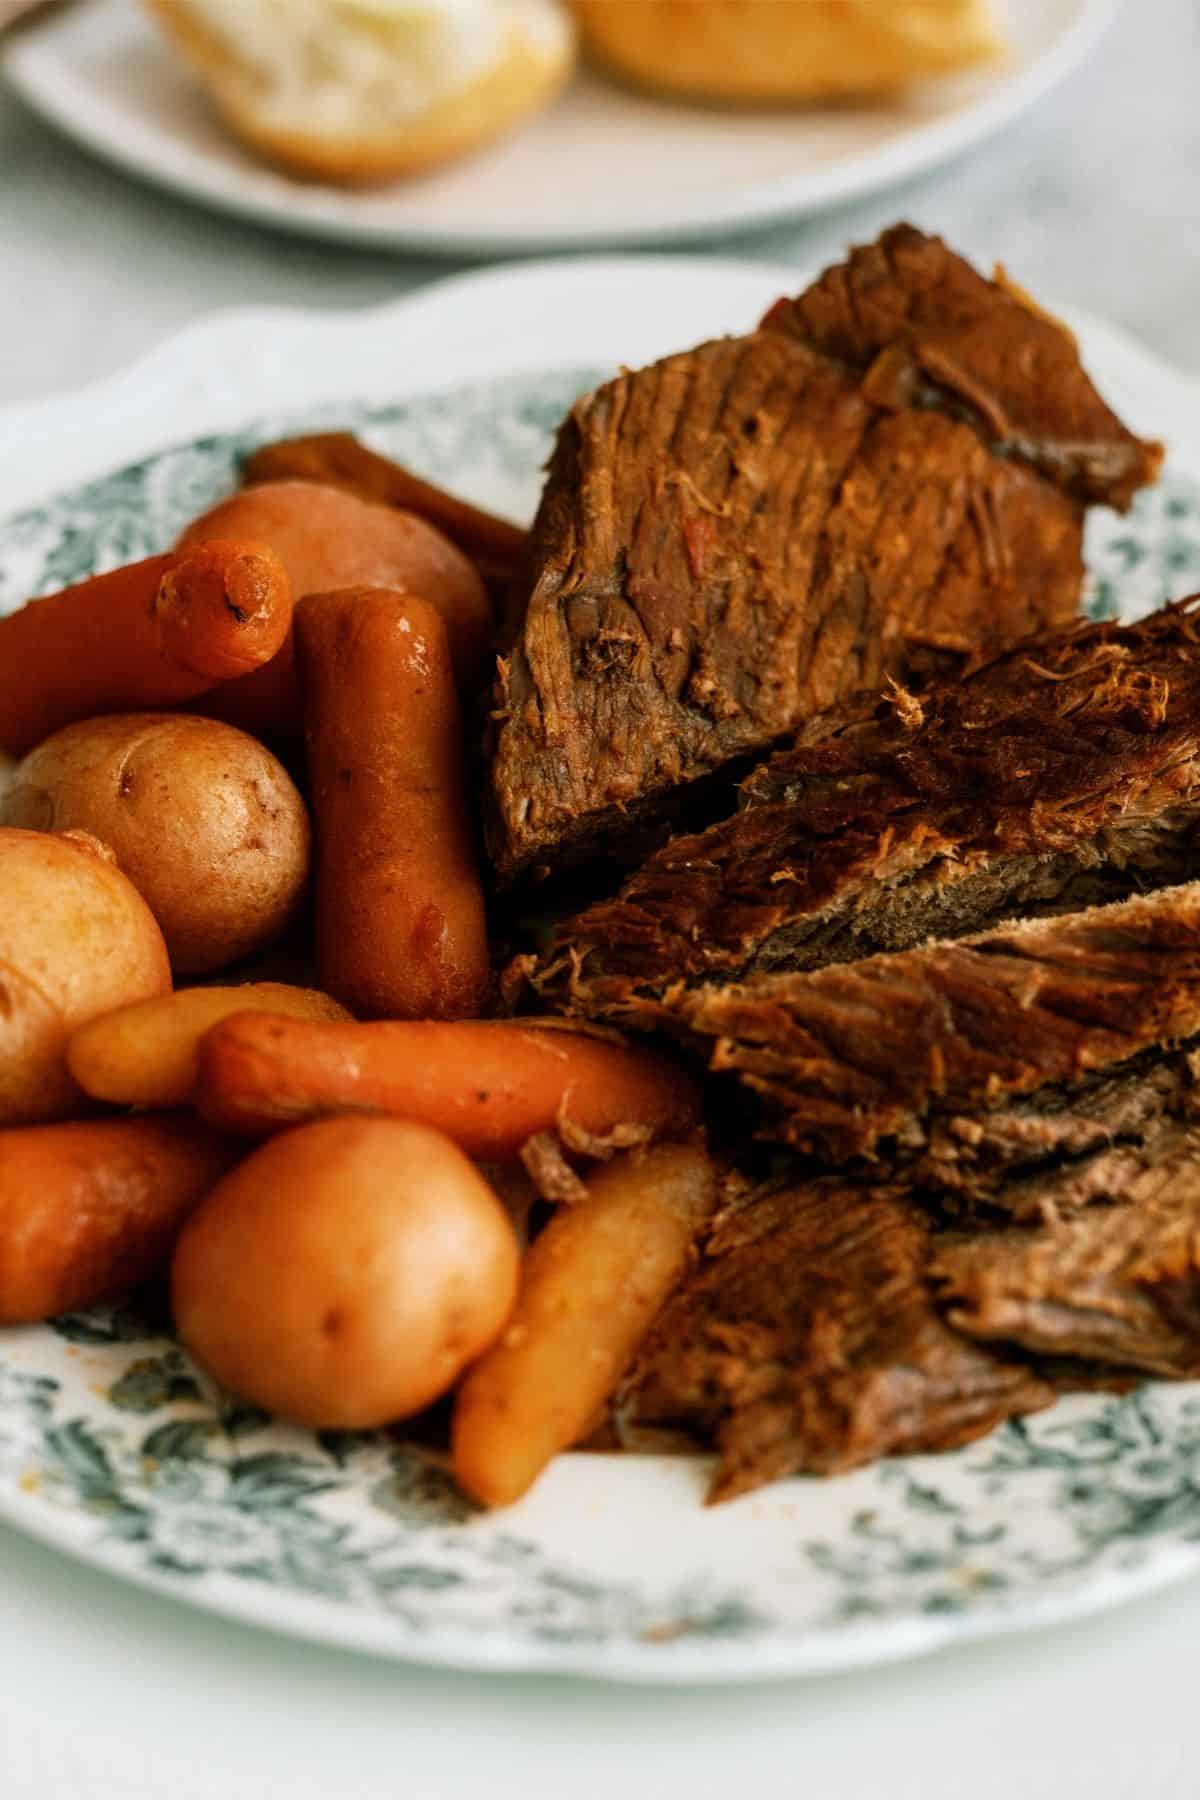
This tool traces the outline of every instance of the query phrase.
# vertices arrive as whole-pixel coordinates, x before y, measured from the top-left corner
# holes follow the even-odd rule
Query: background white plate
[[[3,52],[3,67],[29,103],[66,133],[118,166],[205,203],[304,233],[373,245],[444,253],[485,254],[603,244],[682,241],[832,206],[920,173],[986,138],[1056,86],[1088,54],[1117,8],[1118,0],[992,0],[1013,52],[996,70],[929,85],[902,100],[874,107],[747,113],[698,109],[639,96],[583,73],[553,108],[505,142],[458,166],[367,195],[291,181],[255,162],[228,138],[136,0],[92,0],[19,32]]]
[[[643,1680],[736,1680],[855,1667],[1094,1611],[1172,1580],[1200,1565],[1200,1386],[1151,1387],[1121,1399],[1078,1398],[953,1456],[899,1460],[835,1481],[790,1481],[711,1512],[701,1505],[705,1471],[699,1459],[563,1456],[520,1506],[488,1519],[464,1511],[435,1467],[391,1437],[326,1439],[275,1425],[217,1394],[154,1324],[110,1309],[50,1327],[0,1333],[0,1515],[40,1538],[125,1578],[300,1637],[428,1662],[483,1669],[541,1669]],[[353,424],[475,498],[525,516],[534,501],[547,439],[570,393],[600,370],[750,324],[779,292],[802,284],[796,272],[675,258],[528,266],[459,280],[399,305],[348,318],[264,311],[226,316],[191,331],[115,382],[0,416],[0,491],[14,510],[0,525],[0,610],[32,587],[144,552],[213,496],[247,443],[311,419]],[[1166,435],[1174,451],[1164,484],[1127,521],[1097,514],[1089,540],[1092,610],[1140,610],[1200,583],[1200,391],[1108,328],[1076,318],[1088,362],[1107,395],[1140,430]]]

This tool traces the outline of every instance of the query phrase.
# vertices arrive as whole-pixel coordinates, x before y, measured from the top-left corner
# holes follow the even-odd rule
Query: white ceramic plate
[[[229,1401],[194,1370],[156,1321],[113,1309],[0,1335],[0,1516],[114,1573],[232,1615],[328,1643],[474,1669],[548,1669],[638,1680],[736,1680],[857,1666],[1093,1611],[1171,1580],[1200,1564],[1200,1386],[1150,1387],[1121,1400],[1080,1398],[952,1456],[896,1461],[835,1481],[792,1480],[714,1511],[701,1505],[706,1472],[700,1459],[563,1456],[520,1506],[493,1518],[470,1514],[432,1463],[394,1437],[312,1437]],[[0,416],[0,490],[15,511],[0,523],[0,611],[34,591],[157,548],[230,482],[237,454],[261,438],[314,422],[347,424],[483,503],[527,517],[552,430],[571,396],[601,373],[752,322],[779,292],[802,285],[795,272],[680,258],[526,266],[458,280],[379,312],[351,316],[242,312],[197,327],[115,382]],[[1087,360],[1106,393],[1139,429],[1168,437],[1173,453],[1164,483],[1127,519],[1097,515],[1089,543],[1091,612],[1132,614],[1200,585],[1200,389],[1107,328],[1077,319]]]
[[[981,141],[1057,85],[1089,53],[1115,10],[1117,0],[992,0],[1013,52],[998,69],[925,87],[900,101],[873,107],[755,113],[714,111],[656,101],[582,74],[554,107],[507,141],[454,168],[370,194],[355,195],[290,180],[263,167],[231,142],[135,0],[91,0],[17,34],[3,55],[7,74],[31,105],[69,135],[117,165],[208,204],[305,233],[373,245],[445,253],[486,254],[618,243],[668,243],[816,210],[909,178]]]

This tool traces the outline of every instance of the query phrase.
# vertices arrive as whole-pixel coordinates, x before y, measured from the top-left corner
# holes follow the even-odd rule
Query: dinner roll
[[[555,0],[148,0],[152,8],[235,132],[261,155],[302,176],[349,186],[376,184],[465,153],[502,132],[549,101],[574,64],[574,28]]]
[[[583,28],[585,45],[599,60],[627,78],[656,89],[705,99],[747,103],[779,103],[876,95],[899,89],[918,79],[969,67],[997,54],[1000,45],[983,0],[635,0],[569,0]]]

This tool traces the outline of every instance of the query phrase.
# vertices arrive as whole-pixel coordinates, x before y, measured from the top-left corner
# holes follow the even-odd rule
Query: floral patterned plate
[[[163,1319],[118,1306],[0,1334],[0,1517],[113,1573],[251,1622],[391,1656],[483,1669],[544,1669],[642,1680],[743,1679],[865,1664],[1099,1609],[1200,1567],[1200,1386],[1150,1386],[1121,1399],[1080,1397],[952,1456],[895,1461],[833,1482],[794,1480],[712,1511],[702,1505],[706,1471],[701,1459],[563,1456],[521,1505],[494,1518],[475,1514],[455,1493],[434,1458],[393,1435],[311,1434],[282,1426],[215,1389],[176,1346]],[[0,417],[0,488],[12,510],[0,524],[0,607],[167,543],[181,522],[229,486],[240,453],[286,427],[341,423],[479,499],[520,515],[530,510],[553,426],[571,397],[619,360],[635,361],[751,320],[796,272],[653,259],[496,271],[354,319],[268,313],[229,316],[190,333],[112,385]],[[1103,327],[1081,322],[1085,352],[1101,385],[1138,427],[1168,436],[1174,454],[1164,483],[1125,520],[1100,514],[1091,527],[1089,612],[1132,615],[1200,585],[1200,397],[1194,387]]]

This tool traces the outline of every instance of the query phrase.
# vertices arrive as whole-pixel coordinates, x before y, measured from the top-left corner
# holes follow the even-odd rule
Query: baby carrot
[[[378,1113],[423,1122],[445,1133],[470,1155],[485,1160],[513,1160],[530,1138],[563,1120],[601,1137],[621,1124],[636,1124],[656,1133],[683,1133],[699,1120],[698,1083],[683,1067],[657,1052],[580,1032],[511,1021],[320,1023],[247,1013],[225,1019],[200,1042],[197,1102],[204,1116],[220,1127],[256,1137],[339,1111]]]
[[[31,1322],[94,1303],[137,1287],[164,1266],[187,1214],[233,1163],[236,1153],[193,1120],[163,1115],[157,1118],[125,1118],[18,1128],[0,1133],[0,1324]]]
[[[248,1010],[306,1018],[346,1021],[350,1014],[325,994],[301,987],[267,981],[180,989],[150,1001],[136,1001],[89,1020],[71,1036],[66,1061],[75,1080],[87,1095],[113,1104],[143,1108],[167,1108],[186,1105],[195,1087],[197,1043],[221,1019]]]
[[[403,1019],[472,1017],[482,1012],[491,980],[484,903],[466,789],[461,721],[444,624],[432,605],[382,589],[355,589],[304,598],[296,610],[295,633],[306,729],[316,850],[316,929],[320,985],[360,1017]]]
[[[64,726],[100,713],[168,708],[270,661],[286,638],[291,621],[291,591],[281,562],[269,549],[252,542],[220,540],[192,550],[151,557],[33,601],[0,621],[0,746],[19,756]]]

